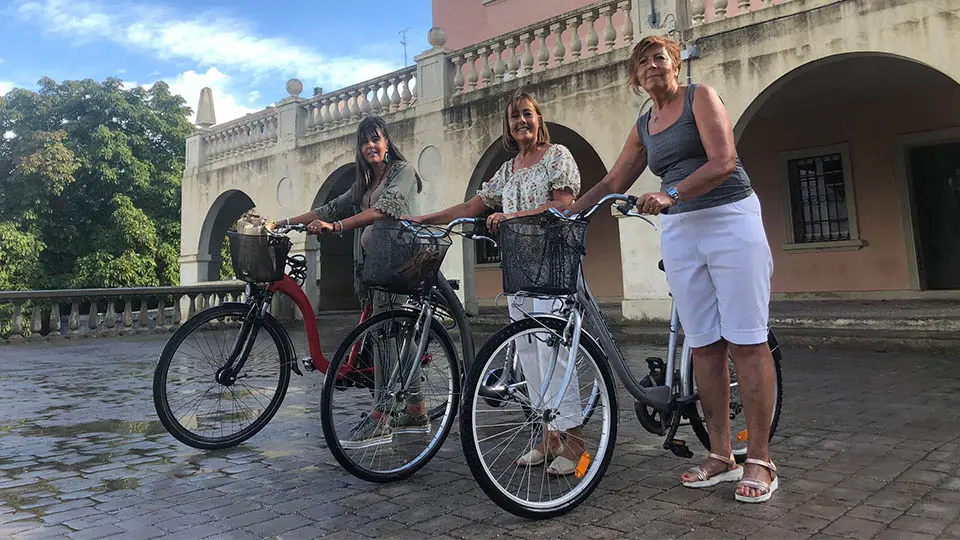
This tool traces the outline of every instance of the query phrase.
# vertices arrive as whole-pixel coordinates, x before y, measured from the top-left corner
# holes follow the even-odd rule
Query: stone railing
[[[537,72],[630,45],[634,42],[634,20],[631,14],[631,0],[616,0],[600,2],[456,51],[450,58],[454,65],[452,87],[455,95],[466,93]]]
[[[356,122],[368,115],[384,115],[412,107],[416,102],[416,67],[415,65],[358,84],[307,100],[301,104],[306,112],[303,129],[305,134],[311,134],[320,131]]]
[[[213,130],[202,137],[203,156],[202,161],[210,163],[276,144],[279,132],[279,121],[277,109],[271,108],[216,126]]]
[[[124,335],[148,332],[163,332],[172,331],[198,311],[229,301],[241,301],[246,285],[241,281],[208,283],[190,286],[116,289],[88,289],[0,292],[0,345],[67,338],[79,338]],[[13,313],[5,320],[4,312]],[[187,314],[183,314],[185,302]]]
[[[689,0],[689,14],[691,25],[696,26],[733,17],[789,1],[791,0]]]

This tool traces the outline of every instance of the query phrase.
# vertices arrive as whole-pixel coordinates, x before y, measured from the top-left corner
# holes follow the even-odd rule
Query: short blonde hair
[[[634,47],[629,64],[629,75],[630,73],[629,85],[632,91],[637,95],[642,95],[642,89],[640,86],[638,77],[639,71],[639,62],[642,57],[651,47],[662,46],[673,64],[677,67],[677,72],[676,76],[679,81],[679,75],[682,64],[680,48],[679,44],[671,38],[663,36],[646,36]]]
[[[517,152],[519,148],[518,144],[511,134],[509,124],[511,107],[516,108],[524,101],[530,102],[539,119],[538,131],[536,137],[537,144],[550,143],[550,135],[543,117],[539,103],[530,92],[523,90],[518,90],[512,96],[507,103],[504,111],[502,143],[504,148],[510,152]]]

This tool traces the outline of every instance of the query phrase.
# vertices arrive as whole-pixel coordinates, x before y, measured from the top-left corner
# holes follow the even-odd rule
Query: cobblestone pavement
[[[612,465],[596,492],[575,512],[549,521],[530,522],[503,512],[481,492],[466,467],[455,430],[434,460],[412,478],[398,484],[376,485],[357,480],[340,469],[325,447],[319,423],[320,374],[295,375],[282,411],[260,434],[234,450],[197,452],[170,437],[157,422],[151,397],[152,369],[166,336],[147,336],[0,347],[0,538],[302,538],[592,538],[758,538],[783,540],[838,537],[892,539],[960,538],[960,360],[955,356],[785,348],[784,412],[772,452],[781,472],[781,488],[766,505],[742,505],[733,499],[733,485],[696,491],[678,486],[678,474],[692,463],[659,449],[660,439],[642,431],[622,391],[620,430]],[[627,354],[638,361],[655,351],[648,347],[628,346]],[[693,434],[683,434],[698,454],[703,454]],[[328,351],[335,342],[331,329],[323,334]]]

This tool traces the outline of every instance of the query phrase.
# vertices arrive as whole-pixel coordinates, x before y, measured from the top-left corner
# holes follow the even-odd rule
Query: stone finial
[[[216,124],[215,112],[213,99],[212,88],[206,87],[201,90],[197,111],[196,124],[202,128],[209,128]]]
[[[289,80],[286,84],[286,90],[291,97],[298,98],[303,89],[303,85],[301,81],[295,78]]]
[[[445,32],[442,28],[438,27],[432,27],[428,32],[428,42],[432,47],[436,48],[440,48],[444,47],[447,41],[447,36]]]

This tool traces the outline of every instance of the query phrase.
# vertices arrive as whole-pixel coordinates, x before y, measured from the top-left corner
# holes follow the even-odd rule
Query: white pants
[[[762,220],[760,204],[755,193],[744,199],[716,207],[672,215],[662,215],[661,250],[668,283],[675,302],[687,342],[693,347],[702,347],[724,339],[732,344],[747,345],[767,342],[770,292],[773,263]]]
[[[541,407],[544,401],[548,403],[555,399],[559,394],[569,360],[569,348],[559,347],[556,354],[557,361],[545,395],[539,395],[543,381],[555,356],[554,349],[541,341],[529,335],[515,340],[518,356],[527,385],[528,393],[534,407]],[[583,420],[580,394],[579,379],[574,365],[574,372],[569,384],[564,391],[556,418],[550,424],[550,429],[564,431],[581,426]],[[540,313],[553,313],[560,305],[560,301],[535,299],[527,297],[508,296],[508,300],[511,319],[518,320],[524,317],[523,310],[529,314]],[[534,334],[543,337],[545,332]]]

